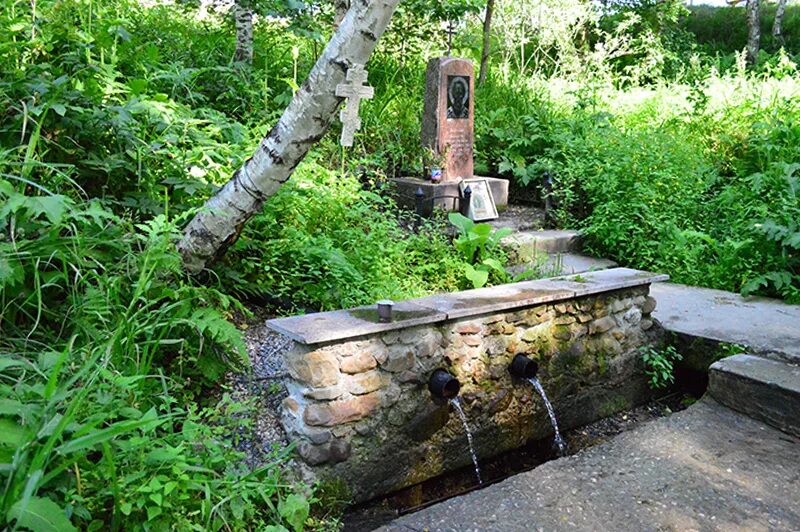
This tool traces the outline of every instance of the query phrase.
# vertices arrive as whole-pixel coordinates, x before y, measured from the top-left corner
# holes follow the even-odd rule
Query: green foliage
[[[284,520],[296,529],[302,510],[297,495],[290,495],[292,511],[274,509],[283,499],[283,486],[274,467],[251,470],[240,465],[244,457],[230,443],[230,434],[246,426],[247,407],[224,399],[212,407],[200,407],[192,401],[198,385],[188,386],[189,379],[207,383],[216,381],[226,369],[246,366],[245,348],[239,332],[222,314],[239,304],[214,288],[196,286],[181,273],[180,260],[172,245],[178,227],[162,215],[134,226],[95,201],[79,204],[63,195],[22,195],[8,180],[0,180],[0,255],[3,259],[0,293],[3,309],[0,324],[0,425],[0,476],[4,480],[0,500],[0,518],[4,523],[39,530],[68,530],[73,524],[81,528],[218,529]]]
[[[276,466],[249,469],[236,447],[250,431],[251,408],[224,397],[202,400],[225,371],[246,366],[242,339],[228,318],[241,307],[230,293],[291,310],[337,308],[509,281],[497,233],[453,216],[461,235],[451,242],[443,217],[423,223],[399,211],[379,184],[388,176],[420,175],[431,160],[418,148],[426,60],[445,50],[444,20],[459,21],[453,54],[478,59],[481,47],[480,1],[403,2],[368,66],[376,97],[362,106],[363,125],[351,150],[337,146],[338,123],[288,184],[254,218],[203,287],[183,274],[173,244],[187,218],[237,168],[279,116],[321,51],[333,17],[330,2],[254,1],[252,6],[265,15],[257,23],[253,67],[232,63],[235,42],[231,17],[199,16],[196,2],[162,3],[67,0],[56,2],[9,2],[0,13],[0,304],[0,461],[2,526],[37,529],[232,529],[298,530],[335,521],[346,497],[324,494],[308,500],[285,485]],[[800,135],[796,64],[797,8],[790,5],[784,25],[785,53],[769,37],[772,7],[765,8],[763,50],[758,69],[750,74],[736,52],[743,48],[745,24],[731,23],[741,10],[693,8],[688,16],[679,2],[539,0],[497,4],[488,79],[476,92],[476,164],[480,171],[513,178],[518,199],[551,201],[556,222],[584,229],[589,249],[632,266],[669,272],[676,281],[800,300],[800,203],[797,196]],[[653,384],[667,385],[672,353],[651,353]],[[553,191],[539,187],[545,171],[554,179]]]
[[[747,26],[745,8],[743,4],[738,6],[713,7],[707,6],[694,6],[689,8],[691,14],[685,18],[683,25],[709,54],[728,54],[742,50],[746,46],[748,30]],[[788,3],[782,26],[784,43],[773,42],[772,31],[776,8],[776,3],[762,3],[760,22],[762,41],[762,47],[774,53],[783,45],[790,54],[800,53],[798,46],[798,36],[800,36],[800,6]]]
[[[306,162],[299,167],[294,176],[268,203],[263,213],[251,220],[219,270],[221,278],[239,292],[267,298],[291,310],[302,308],[327,309],[344,308],[371,303],[384,298],[400,299],[457,289],[463,262],[454,254],[439,221],[418,225],[411,217],[398,218],[397,209],[391,200],[373,190],[367,190],[351,175],[341,175],[312,162]]]
[[[723,342],[719,344],[716,353],[714,353],[713,360],[718,360],[739,354],[747,353],[748,350],[746,346],[738,344],[731,344]]]
[[[668,346],[661,350],[656,349],[655,347],[641,347],[642,359],[645,365],[645,372],[649,379],[649,386],[653,389],[662,389],[674,384],[674,363],[680,361],[683,357],[677,352],[673,346]]]
[[[500,241],[513,231],[509,228],[494,229],[490,224],[477,223],[459,213],[452,212],[448,216],[449,222],[459,230],[460,235],[453,243],[456,249],[465,261],[464,267],[466,277],[472,284],[473,288],[480,288],[487,284],[491,274],[503,281],[507,281],[508,275],[504,267],[505,258],[500,247]]]

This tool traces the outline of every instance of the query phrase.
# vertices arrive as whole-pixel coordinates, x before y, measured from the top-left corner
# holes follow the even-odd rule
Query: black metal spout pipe
[[[509,371],[513,376],[524,379],[530,379],[536,376],[538,371],[538,363],[524,355],[517,354],[509,366]]]
[[[428,386],[429,390],[435,397],[447,399],[451,399],[457,396],[460,390],[460,383],[454,376],[444,369],[436,369],[432,374],[429,380]]]

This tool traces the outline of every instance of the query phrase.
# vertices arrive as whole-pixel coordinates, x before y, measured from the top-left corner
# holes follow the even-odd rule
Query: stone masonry
[[[529,383],[511,378],[507,367],[516,354],[525,354],[539,362],[539,377],[554,405],[562,428],[576,427],[640,403],[652,397],[643,373],[639,348],[658,339],[660,329],[650,317],[656,302],[649,295],[649,284],[635,286],[568,299],[430,323],[310,345],[298,341],[285,358],[291,377],[286,384],[290,393],[283,406],[283,425],[305,464],[317,479],[343,479],[357,502],[423,481],[470,464],[463,428],[448,402],[433,398],[426,387],[429,376],[437,368],[447,369],[461,381],[461,399],[472,429],[479,460],[519,447],[528,441],[553,435],[544,406]]]

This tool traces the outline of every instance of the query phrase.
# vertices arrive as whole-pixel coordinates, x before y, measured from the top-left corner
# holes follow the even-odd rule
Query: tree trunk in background
[[[750,65],[755,65],[757,61],[760,44],[760,0],[747,0],[746,6],[748,30],[747,53],[747,60]]]
[[[252,64],[253,58],[253,11],[251,7],[240,0],[236,0],[233,10],[234,14],[236,33],[236,48],[234,56],[234,60],[238,62],[244,62],[248,64]]]
[[[773,38],[778,45],[782,47],[785,43],[782,33],[782,24],[787,5],[787,0],[778,0],[778,2],[772,32]]]
[[[309,150],[326,132],[343,98],[335,96],[335,87],[344,81],[348,69],[355,64],[366,64],[380,37],[385,30],[400,0],[356,0],[308,76],[277,123],[261,142],[259,148],[234,174],[232,178],[219,192],[209,199],[187,226],[178,247],[188,271],[197,273],[226,250],[236,239],[244,225],[287,180]]]
[[[483,41],[479,77],[478,82],[480,86],[484,83],[488,73],[488,62],[490,53],[491,39],[491,23],[495,0],[487,0],[485,17],[483,27]]]
[[[335,11],[334,22],[334,29],[338,28],[342,22],[346,14],[350,7],[350,0],[334,0],[334,7]]]

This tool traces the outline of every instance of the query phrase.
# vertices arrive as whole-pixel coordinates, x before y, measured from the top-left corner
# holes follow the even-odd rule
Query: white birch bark
[[[785,42],[782,33],[782,24],[787,6],[787,0],[778,0],[775,17],[772,29],[772,34],[775,41],[779,46],[784,46]]]
[[[261,142],[259,148],[234,174],[232,178],[218,193],[214,195],[189,223],[178,246],[188,271],[197,273],[227,249],[235,240],[244,225],[287,180],[309,150],[326,132],[342,100],[334,94],[336,86],[344,81],[348,69],[355,64],[366,64],[380,37],[385,30],[400,0],[353,0],[350,9],[305,81],[277,123]]]
[[[244,5],[241,0],[237,0],[234,4],[233,11],[235,21],[236,37],[236,48],[234,56],[234,60],[238,62],[244,62],[248,64],[252,64],[253,58],[253,9],[248,5]]]
[[[334,28],[338,28],[342,22],[346,14],[350,7],[350,0],[334,0],[334,7],[335,11],[334,22]]]
[[[760,47],[760,0],[747,0],[746,8],[748,29],[747,56],[748,63],[752,66],[756,64]]]

